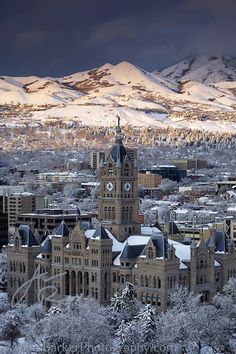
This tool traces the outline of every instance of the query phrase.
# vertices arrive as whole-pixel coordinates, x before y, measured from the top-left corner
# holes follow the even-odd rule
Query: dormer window
[[[112,176],[114,172],[113,165],[110,163],[108,166],[108,175],[111,176]]]
[[[81,250],[81,243],[79,242],[74,242],[74,250]]]
[[[148,250],[148,257],[149,259],[153,259],[153,251],[152,247],[149,247]]]
[[[15,239],[15,247],[18,251],[19,250],[20,242],[19,243],[19,239],[17,236]]]
[[[125,164],[124,169],[124,176],[129,176],[129,164]]]
[[[199,269],[203,269],[207,267],[207,261],[206,260],[202,258],[203,259],[200,259],[198,263],[198,267]]]

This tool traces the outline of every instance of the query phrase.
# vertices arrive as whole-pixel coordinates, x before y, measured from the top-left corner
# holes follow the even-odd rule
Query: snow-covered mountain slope
[[[161,73],[164,77],[179,81],[191,80],[200,82],[210,84],[223,81],[236,81],[236,60],[235,58],[220,56],[217,57],[213,56],[200,56],[198,57],[189,57],[183,60],[174,65],[170,66],[159,71],[153,71],[155,72]]]
[[[24,77],[14,77],[2,76],[0,79],[0,104],[19,104],[46,105],[56,105],[66,103],[75,99],[82,95],[77,91],[72,90],[61,84],[55,79],[49,78],[41,78],[36,76]]]
[[[168,125],[178,127],[186,126],[203,129],[230,131],[236,131],[236,82],[223,81],[212,84],[185,79],[179,83],[172,78],[166,77],[159,72],[151,73],[126,62],[122,62],[116,65],[107,64],[92,70],[80,72],[59,78],[46,77],[42,78],[36,76],[26,77],[10,77],[6,76],[0,77],[0,106],[7,104],[11,106],[17,105],[14,113],[9,113],[5,116],[0,114],[0,123],[8,124],[40,124],[52,120],[76,121],[83,125],[98,126],[109,126],[114,125],[117,113],[121,116],[123,124],[130,124],[136,126],[151,126]],[[204,65],[202,71],[207,70]],[[203,121],[201,115],[205,116]]]

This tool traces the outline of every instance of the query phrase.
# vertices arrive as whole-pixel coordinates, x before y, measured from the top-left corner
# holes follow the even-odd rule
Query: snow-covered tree
[[[175,181],[173,181],[167,178],[164,178],[161,182],[161,183],[158,188],[159,189],[163,192],[165,192],[163,193],[169,192],[167,193],[175,191],[177,187],[177,182]]]
[[[81,353],[85,354],[94,352],[99,353],[110,353],[111,335],[111,327],[105,315],[105,309],[98,304],[97,301],[91,298],[77,297],[69,297],[59,305],[59,311],[53,310],[45,317],[30,328],[27,338],[31,342],[46,353],[53,353],[57,354],[70,353]]]
[[[23,335],[23,327],[25,323],[21,314],[15,309],[12,310],[10,310],[5,313],[0,315],[0,340],[3,340],[10,341],[11,347],[12,347],[14,343],[17,339]]]
[[[231,322],[226,313],[225,314],[212,304],[200,304],[200,297],[189,293],[187,289],[180,287],[170,295],[170,302],[172,307],[164,313],[159,316],[158,321],[158,327],[159,335],[158,340],[159,346],[167,347],[171,354],[180,354],[184,353],[199,354],[204,351],[208,353],[219,353],[223,352],[231,353],[230,345],[231,329]]]
[[[0,292],[0,314],[3,313],[4,313],[9,310],[10,306],[9,299],[8,301],[8,296],[6,292]]]
[[[7,255],[5,250],[3,249],[0,253],[0,291],[6,292],[7,290]]]
[[[224,294],[228,296],[232,299],[233,303],[236,304],[236,278],[230,278],[226,284],[225,285],[223,289]]]
[[[111,304],[108,308],[107,310],[108,316],[111,320],[111,321],[114,326],[114,328],[118,328],[122,321],[128,322],[132,320],[139,312],[139,311],[141,304],[136,300],[134,296],[135,294],[133,285],[131,283],[127,282],[125,287],[122,291],[121,296],[117,295],[112,298],[111,299]]]

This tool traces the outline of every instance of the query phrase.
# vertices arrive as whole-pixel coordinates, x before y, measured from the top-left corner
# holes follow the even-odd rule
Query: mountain
[[[211,84],[224,81],[236,81],[236,60],[235,58],[220,56],[200,56],[196,57],[189,57],[181,61],[174,65],[172,65],[157,72],[161,74],[165,77],[174,80],[179,81],[183,81],[190,80],[197,81],[202,83]]]
[[[33,126],[47,125],[57,121],[88,126],[111,126],[115,124],[118,113],[122,120],[122,124],[129,124],[135,126],[160,126],[185,127],[218,131],[236,132],[236,119],[235,115],[236,103],[236,76],[233,82],[233,61],[222,57],[220,60],[210,59],[187,60],[160,72],[149,72],[127,62],[121,62],[116,65],[106,64],[98,68],[57,78],[48,77],[42,78],[36,76],[24,77],[14,77],[4,76],[0,77],[0,122],[6,126],[22,125]],[[201,73],[201,80],[194,80],[194,74]],[[218,83],[207,83],[214,77]]]
[[[60,84],[56,79],[48,78],[41,78],[36,76],[24,77],[16,77],[2,76],[0,79],[0,104],[4,105],[5,103],[8,104],[39,105],[56,105],[64,103],[73,100],[81,95],[80,93],[71,90],[65,86]]]

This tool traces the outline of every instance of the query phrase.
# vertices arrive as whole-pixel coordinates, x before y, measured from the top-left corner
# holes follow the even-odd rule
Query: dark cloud
[[[188,55],[207,54],[215,54],[236,55],[235,40],[236,27],[234,18],[236,7],[235,0],[113,0],[49,0],[45,1],[33,0],[1,0],[0,23],[0,43],[1,47],[0,64],[0,74],[5,75],[28,75],[32,74],[57,76],[98,66],[108,62],[114,63],[124,59],[149,70],[165,66],[177,61]]]

